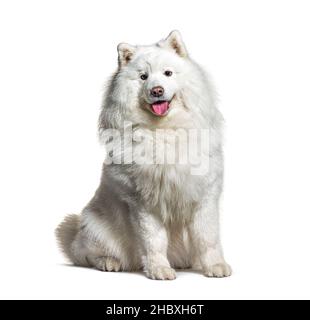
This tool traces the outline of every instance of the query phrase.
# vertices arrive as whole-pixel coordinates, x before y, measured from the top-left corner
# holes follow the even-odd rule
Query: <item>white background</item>
[[[310,160],[309,140],[310,132],[310,18],[310,1],[237,0],[233,1],[137,1],[57,1],[4,1],[0,3],[0,117],[1,160],[0,173],[0,298],[141,299],[155,298],[170,299],[310,298],[310,259],[309,255],[310,235],[310,206],[309,202]],[[66,213],[78,213],[92,196],[99,182],[103,151],[98,143],[96,127],[104,82],[117,66],[116,44],[123,41],[135,44],[149,44],[167,36],[172,29],[179,29],[193,58],[202,64],[213,76],[220,95],[220,107],[226,119],[226,169],[225,192],[223,201],[222,230],[224,247],[227,259],[234,269],[234,276],[226,279],[208,279],[197,273],[181,272],[174,282],[157,282],[146,279],[142,274],[108,273],[67,266],[55,245],[54,229]]]

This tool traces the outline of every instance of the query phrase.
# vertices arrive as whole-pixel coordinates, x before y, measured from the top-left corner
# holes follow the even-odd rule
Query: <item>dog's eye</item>
[[[168,70],[164,72],[164,75],[168,77],[172,76],[173,73],[171,73],[173,72]]]
[[[148,78],[148,74],[143,74],[139,77],[143,80],[146,80]]]

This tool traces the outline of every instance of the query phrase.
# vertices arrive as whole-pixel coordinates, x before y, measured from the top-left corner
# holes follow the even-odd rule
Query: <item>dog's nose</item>
[[[151,95],[154,97],[159,97],[163,96],[164,92],[164,88],[160,86],[157,86],[151,89]]]

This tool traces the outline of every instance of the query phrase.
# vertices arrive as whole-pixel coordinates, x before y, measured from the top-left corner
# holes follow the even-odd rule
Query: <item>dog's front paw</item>
[[[207,277],[218,277],[218,278],[231,276],[232,272],[232,270],[230,266],[227,263],[223,262],[225,263],[220,263],[210,266],[207,267],[204,271],[204,275]]]
[[[156,267],[152,267],[146,270],[146,273],[147,277],[153,280],[172,280],[176,279],[176,274],[175,270],[169,267],[161,266],[154,266]]]

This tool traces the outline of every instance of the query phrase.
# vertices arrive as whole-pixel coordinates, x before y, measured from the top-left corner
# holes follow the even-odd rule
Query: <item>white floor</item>
[[[297,264],[296,268],[287,273],[284,268],[278,267],[273,268],[269,265],[265,265],[264,269],[256,268],[249,261],[247,265],[239,266],[231,278],[221,279],[212,279],[206,278],[199,274],[185,271],[178,273],[178,278],[174,281],[165,282],[148,280],[143,274],[115,273],[103,273],[95,270],[73,267],[65,265],[31,266],[24,265],[20,260],[20,266],[16,265],[12,268],[7,264],[0,276],[1,283],[0,292],[0,298],[5,299],[263,299],[310,298],[309,289],[310,279],[308,270]]]

